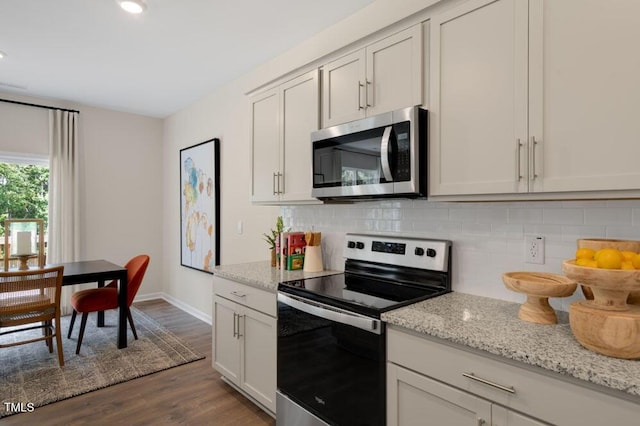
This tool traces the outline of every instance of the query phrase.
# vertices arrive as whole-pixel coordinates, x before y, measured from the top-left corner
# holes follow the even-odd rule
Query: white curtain
[[[58,110],[51,110],[49,118],[49,149],[50,157],[48,245],[48,256],[47,263],[54,263],[71,262],[79,260],[80,245],[79,232],[79,169],[78,146],[78,113]],[[61,296],[61,310],[63,314],[71,313],[70,298],[72,293],[80,288],[77,286],[64,286]]]

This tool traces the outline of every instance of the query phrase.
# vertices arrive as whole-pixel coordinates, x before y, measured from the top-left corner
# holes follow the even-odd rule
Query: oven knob
[[[363,244],[365,243],[359,242],[356,243],[356,248],[359,249],[364,249],[365,245]]]
[[[435,257],[436,255],[436,250],[434,249],[429,248],[428,250],[427,248],[426,255],[429,257]]]
[[[420,247],[416,247],[414,253],[415,255],[419,256],[423,256],[425,253],[424,249]]]
[[[348,241],[347,246],[348,248],[352,249],[356,247],[356,243],[353,241]]]

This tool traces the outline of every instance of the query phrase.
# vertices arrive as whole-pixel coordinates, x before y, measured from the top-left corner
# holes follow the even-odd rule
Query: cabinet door
[[[362,49],[323,66],[323,119],[322,126],[327,127],[365,117],[365,51]]]
[[[280,155],[279,148],[279,98],[277,88],[256,96],[250,100],[252,123],[252,133],[251,137],[252,143],[252,184],[251,193],[252,201],[257,202],[274,201],[278,199],[277,188],[278,173],[280,173],[279,162]]]
[[[319,128],[319,86],[318,71],[314,70],[282,85],[281,90],[283,121],[282,141],[281,145],[283,165],[282,170],[283,176],[281,201],[304,201],[315,200],[311,195],[312,183],[311,150],[310,133]]]
[[[277,336],[276,319],[257,311],[245,307],[241,319],[241,331],[243,342],[241,359],[243,360],[242,388],[255,399],[273,412],[277,411],[275,399],[276,391],[276,348]]]
[[[640,56],[637,52],[640,38],[640,2],[620,0],[606,1],[606,7],[598,0],[573,0],[553,1],[531,0],[531,25],[531,136],[538,139],[536,172],[539,176],[533,190],[547,192],[556,191],[620,190],[640,188],[640,168],[637,163],[640,156],[640,121],[637,113],[640,102]]]
[[[431,37],[430,86],[432,95],[430,107],[430,195],[509,193],[527,191],[527,160],[527,54],[528,8],[526,0],[472,0],[432,18],[431,23]]]
[[[407,426],[411,425],[420,426],[427,424],[455,426],[489,424],[491,420],[491,403],[459,390],[391,363],[387,363],[387,425],[392,426]]]
[[[418,24],[413,27],[393,35],[371,45],[366,48],[366,115],[373,115],[423,103],[422,95],[423,91],[422,86],[422,25]]]
[[[213,305],[213,367],[228,379],[238,385],[240,385],[240,341],[237,335],[238,330],[237,311],[239,305],[218,296],[214,294]]]
[[[500,406],[494,404],[492,407],[492,426],[543,426],[548,424]]]

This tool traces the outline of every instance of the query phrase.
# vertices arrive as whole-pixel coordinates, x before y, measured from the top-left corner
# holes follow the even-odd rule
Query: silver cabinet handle
[[[514,388],[501,385],[479,377],[474,375],[474,373],[470,372],[463,372],[462,375],[467,378],[495,388],[512,394],[516,392]]]
[[[362,104],[362,89],[364,86],[359,80],[358,83],[358,110],[360,110],[364,109],[363,105]]]
[[[381,142],[380,148],[381,156],[381,164],[384,177],[387,182],[392,182],[393,178],[390,167],[388,150],[392,129],[393,131],[392,125],[385,128]]]
[[[234,311],[233,316],[233,337],[237,339],[238,333],[236,326],[237,323],[236,320],[237,315]]]
[[[523,177],[521,171],[521,160],[520,162],[521,150],[523,145],[520,138],[518,138],[517,141],[517,149],[516,153],[517,157],[516,158],[517,170],[516,174],[517,178],[518,181],[522,180]]]
[[[273,191],[273,195],[277,195],[276,186],[276,181],[277,175],[274,171],[273,175],[272,184]]]
[[[371,107],[373,106],[371,101],[369,101],[373,99],[373,96],[369,97],[370,89],[369,91],[370,86],[372,89],[372,82],[365,80],[366,86],[366,93],[365,91],[366,97],[366,105],[367,107]]]
[[[244,316],[236,313],[237,329],[237,333],[236,338],[239,339],[244,335],[242,334],[241,333],[241,329],[240,318]]]
[[[532,155],[531,163],[532,165],[531,180],[535,180],[538,176],[536,173],[536,147],[538,143],[538,142],[535,137],[536,136],[531,136],[531,140],[532,148],[531,147]]]
[[[245,293],[241,293],[237,291],[233,291],[229,294],[233,294],[232,295],[237,297],[244,298],[246,297],[246,295]]]

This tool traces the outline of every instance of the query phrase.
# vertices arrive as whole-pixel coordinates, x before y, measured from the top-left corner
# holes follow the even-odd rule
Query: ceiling
[[[369,0],[146,0],[148,10],[140,15],[131,15],[121,10],[115,0],[0,0],[0,50],[7,56],[0,60],[0,91],[35,97],[64,100],[94,106],[156,117],[165,117],[184,108],[217,88],[275,57],[374,1]]]

